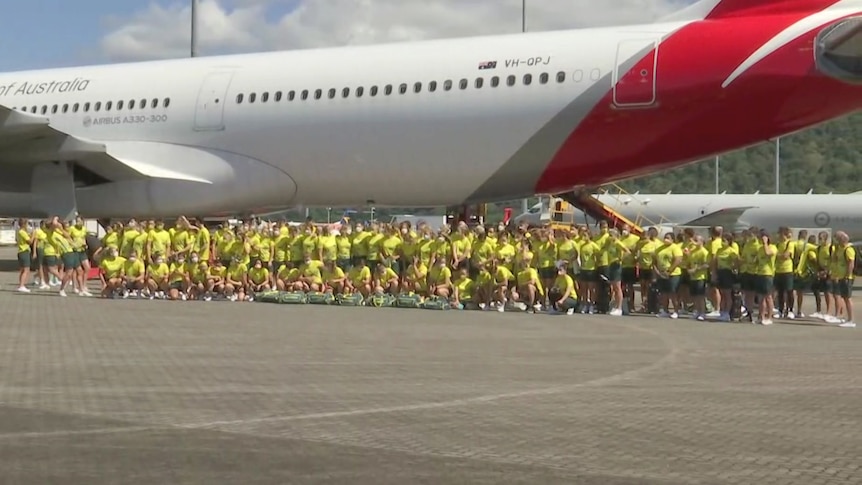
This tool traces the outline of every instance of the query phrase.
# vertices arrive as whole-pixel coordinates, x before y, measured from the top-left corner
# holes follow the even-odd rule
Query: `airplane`
[[[862,205],[862,192],[847,194],[763,194],[671,194],[629,194],[604,191],[593,196],[614,211],[644,226],[656,226],[667,229],[679,227],[708,228],[717,225],[732,231],[745,229],[752,226],[774,231],[781,227],[807,229],[812,236],[821,230],[841,230],[848,233],[852,241],[862,241],[862,213],[858,210]],[[544,207],[541,202],[525,213],[518,216],[514,220],[516,224],[523,222],[540,225]],[[594,222],[575,208],[567,218],[579,224]]]
[[[79,214],[91,218],[258,213],[298,206],[355,207],[372,205],[409,207],[458,206],[564,191],[642,175],[750,146],[855,112],[862,107],[862,0],[701,0],[651,24],[379,45],[316,49],[19,72],[0,75],[0,216],[31,217]]]

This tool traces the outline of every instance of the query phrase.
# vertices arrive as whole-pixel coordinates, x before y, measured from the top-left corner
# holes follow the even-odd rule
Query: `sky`
[[[200,0],[199,31],[199,55],[207,55],[360,44],[520,32],[522,0]],[[181,57],[189,56],[190,0],[4,0],[4,21],[0,30],[0,71],[10,71]],[[526,30],[534,31],[649,22],[680,8],[694,0],[526,0]]]

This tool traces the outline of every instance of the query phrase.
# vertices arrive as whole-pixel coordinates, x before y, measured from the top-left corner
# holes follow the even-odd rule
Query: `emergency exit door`
[[[613,94],[614,104],[619,107],[647,107],[654,106],[656,102],[656,86],[659,39],[631,39],[619,42],[617,52]]]
[[[195,115],[195,130],[200,131],[219,131],[225,129],[224,114],[227,92],[234,74],[233,72],[216,72],[208,75],[204,80],[201,86],[198,96]]]

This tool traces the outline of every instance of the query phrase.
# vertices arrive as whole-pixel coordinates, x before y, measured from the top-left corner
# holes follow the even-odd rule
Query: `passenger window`
[[[509,75],[507,78],[507,86],[514,86],[516,82],[516,76],[514,75]]]
[[[157,98],[153,98],[151,102],[151,107],[154,109],[158,107],[159,105],[159,101]]]
[[[362,97],[364,93],[364,88],[360,86],[356,88],[355,93],[357,97]]]
[[[254,103],[256,100],[256,93],[250,93],[248,98],[248,102],[250,103]]]
[[[147,105],[147,103],[146,99],[141,99],[139,104],[139,108],[141,109],[145,109]]]
[[[288,92],[288,101],[294,101],[295,99],[295,91],[292,90]]]
[[[492,87],[498,87],[500,82],[500,80],[498,76],[493,76],[490,83]]]
[[[261,98],[261,102],[266,103],[264,102],[268,102],[269,98],[269,93],[267,92],[263,92]]]
[[[416,93],[420,93],[422,89],[422,83],[420,82],[416,82],[414,85],[414,92]]]
[[[122,100],[117,102],[117,110],[122,110],[124,103]]]
[[[47,114],[48,108],[48,106],[47,105],[43,105],[41,109],[41,114]]]
[[[132,111],[135,107],[135,100],[130,100],[128,104],[128,108]],[[243,101],[242,100],[241,96],[240,94],[239,102]]]
[[[468,85],[468,80],[466,79],[461,79],[459,83],[459,88],[462,90],[466,89]]]
[[[241,104],[243,101],[244,95],[242,94],[238,94],[236,98],[236,102],[237,104]],[[133,107],[133,101],[130,101],[129,106],[131,110]]]
[[[112,107],[112,101],[109,101],[105,103],[105,109],[106,111],[110,111]]]
[[[539,79],[541,84],[545,84],[548,82],[549,78],[549,77],[548,73],[542,73]]]
[[[475,79],[475,87],[478,89],[483,87],[483,78],[479,77]]]
[[[78,112],[79,110],[79,103],[75,103],[73,106],[73,112]]]
[[[85,103],[83,108],[84,112],[89,112],[90,108],[90,104],[91,103],[87,102]]]
[[[303,90],[301,94],[301,99],[303,100],[307,100],[309,94],[308,90]]]
[[[163,102],[163,106],[164,108],[168,108],[170,105],[170,98],[164,98]]]
[[[530,85],[532,81],[532,75],[530,74],[525,74],[523,78],[523,81],[524,85]]]
[[[335,97],[336,93],[336,89],[334,88],[330,88],[328,92],[328,95],[329,99],[333,99]]]
[[[342,97],[345,98],[349,97],[350,93],[350,88],[346,87],[342,89]]]
[[[373,97],[377,95],[378,93],[378,86],[375,85],[370,88],[370,95]]]
[[[566,77],[566,73],[562,71],[561,71],[557,73],[556,78],[558,83],[562,83],[565,81]]]
[[[58,109],[58,105],[53,105],[52,108],[52,114],[53,114],[57,113]]]
[[[317,100],[321,99],[323,92],[322,94],[322,89],[316,89],[314,94],[314,98]]]
[[[68,104],[64,104],[62,108],[62,113],[64,113],[64,114],[68,112],[69,106]]]
[[[431,92],[435,92],[437,88],[437,82],[435,81],[431,81],[430,83],[429,81],[428,90]]]
[[[277,91],[275,94],[274,99],[275,102],[280,102],[282,99],[282,93],[281,91]]]
[[[101,102],[96,102],[94,105],[94,111],[100,111],[101,107]]]
[[[35,114],[37,111],[38,107],[34,105],[31,109],[31,113]]]
[[[451,80],[446,80],[444,83],[444,89],[445,91],[449,91],[452,89],[453,85],[453,81]]]
[[[399,93],[403,95],[404,94],[407,92],[407,85],[406,83],[402,83],[399,87]]]
[[[389,95],[391,95],[393,88],[393,86],[391,85],[386,85],[384,89],[384,94],[388,96]]]

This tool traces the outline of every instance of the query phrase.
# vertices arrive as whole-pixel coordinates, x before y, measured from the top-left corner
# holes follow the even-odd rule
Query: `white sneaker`
[[[617,308],[612,310],[607,314],[610,316],[618,317],[623,316],[623,313],[621,309]]]
[[[760,323],[760,324],[765,326],[772,325],[773,323],[772,319],[763,319]]]
[[[714,311],[707,314],[706,317],[711,318],[721,318],[722,313],[719,311]]]
[[[187,301],[187,297],[188,298],[186,294],[184,293],[182,293],[181,296],[181,300],[183,301]]]
[[[67,297],[65,290],[60,290],[59,292],[59,296],[62,297]]]
[[[806,318],[806,315],[802,312],[800,312],[796,314],[797,319],[798,318]]]
[[[787,313],[787,318],[791,320],[794,320],[796,317],[795,313],[791,311]]]
[[[842,323],[840,319],[831,315],[824,315],[823,319],[826,323],[837,324]]]
[[[571,308],[566,311],[566,315],[570,316],[574,315],[575,311],[574,308]]]
[[[701,314],[700,314],[696,316],[696,320],[699,321],[703,322],[706,320],[705,315]]]
[[[672,319],[676,319],[680,316],[676,313],[678,312],[674,312],[670,314],[670,318]]]
[[[539,303],[537,303],[533,305],[533,310],[536,312],[540,312],[542,309],[542,305]]]
[[[17,290],[18,292],[25,293],[30,293],[31,291],[27,288],[24,286],[20,286]]]
[[[514,303],[516,308],[521,311],[526,311],[528,307],[527,306],[525,303],[521,302]]]
[[[79,292],[79,296],[84,297],[89,297],[93,296],[89,291],[85,290],[80,293]]]
[[[42,284],[37,288],[40,290],[50,290],[51,288],[51,286],[46,284]]]
[[[844,322],[839,325],[840,328],[856,328],[856,324],[853,322]]]
[[[478,305],[480,310],[484,310],[486,309],[486,305],[485,303],[481,303]]]
[[[819,312],[816,312],[812,314],[811,313],[810,317],[816,319],[821,319],[823,318],[823,314]]]

